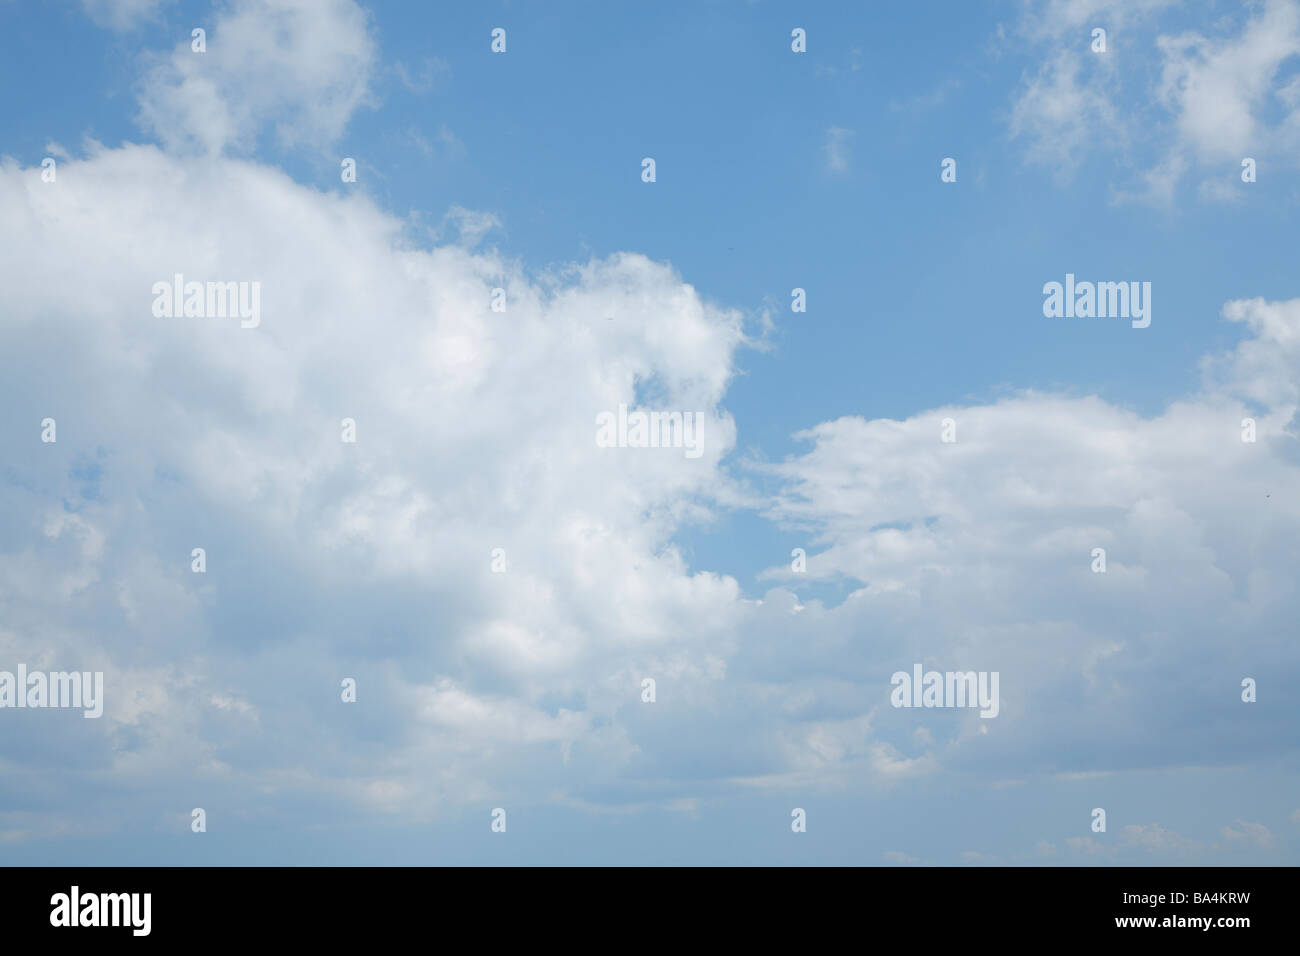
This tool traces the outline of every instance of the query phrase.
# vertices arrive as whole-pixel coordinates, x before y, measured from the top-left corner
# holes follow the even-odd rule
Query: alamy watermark
[[[1064,284],[1052,280],[1043,286],[1044,301],[1043,315],[1050,318],[1092,318],[1132,318],[1132,328],[1147,328],[1151,321],[1151,282],[1076,282],[1074,273],[1067,273]]]
[[[629,414],[627,405],[620,403],[617,413],[603,410],[596,417],[596,446],[603,448],[682,448],[687,459],[698,459],[702,454],[702,432],[703,412],[650,412],[634,411]]]
[[[155,296],[152,307],[153,316],[161,318],[183,317],[190,318],[240,318],[241,328],[257,328],[260,323],[260,281],[201,282],[197,281],[186,282],[183,275],[178,273],[169,281],[160,281],[153,284],[151,293]]]
[[[891,676],[892,689],[890,700],[894,708],[915,707],[981,707],[980,718],[995,718],[1000,711],[999,690],[999,672],[923,672],[922,664],[916,663],[911,674],[900,670]]]
[[[136,937],[149,936],[151,931],[151,893],[82,893],[78,885],[72,885],[69,893],[56,893],[51,898],[50,925],[56,927],[130,927]]]
[[[0,671],[0,708],[79,708],[84,710],[83,717],[90,719],[102,717],[103,708],[103,672],[28,672],[26,664],[18,664],[16,675],[8,671]]]

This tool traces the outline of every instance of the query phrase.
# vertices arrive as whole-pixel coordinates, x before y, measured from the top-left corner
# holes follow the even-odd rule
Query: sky
[[[1300,163],[1300,4],[1091,0],[966,3],[357,3],[352,0],[0,0],[0,648],[0,862],[18,864],[1292,865],[1300,861],[1300,658],[1295,639],[1300,612],[1300,302],[1295,255]],[[914,669],[999,675],[999,709],[894,706],[892,676]],[[103,713],[3,706],[3,672],[103,672]],[[1047,315],[1045,286],[1067,278],[1149,288],[1150,323]],[[621,408],[696,416],[698,450],[601,443],[598,417]],[[170,313],[157,300],[175,277],[259,289],[257,318]]]

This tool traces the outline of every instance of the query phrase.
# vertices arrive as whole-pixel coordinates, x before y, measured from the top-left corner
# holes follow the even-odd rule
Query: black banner
[[[555,939],[675,945],[704,938],[816,940],[848,933],[859,939],[913,935],[918,946],[950,941],[984,945],[1025,940],[1129,937],[1140,944],[1205,942],[1228,947],[1261,932],[1283,933],[1294,885],[1293,868],[982,868],[652,869],[568,869],[561,875],[530,870],[424,868],[0,868],[6,941],[104,941],[337,943],[399,939],[432,927],[460,928],[482,941]]]

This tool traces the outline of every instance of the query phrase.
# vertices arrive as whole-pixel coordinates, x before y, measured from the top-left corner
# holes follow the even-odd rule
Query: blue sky
[[[1300,846],[1296,756],[1296,424],[1300,315],[1294,255],[1300,125],[1300,5],[1068,0],[967,4],[377,4],[92,0],[0,6],[0,207],[14,226],[4,257],[4,415],[0,670],[20,662],[106,671],[106,718],[0,710],[0,858],[15,862],[1295,863]],[[703,460],[591,444],[594,414],[636,402],[707,415]],[[913,665],[1002,672],[1000,716],[890,708],[889,675]],[[151,285],[175,274],[263,285],[261,326],[150,316]],[[1078,279],[1151,282],[1152,323],[1044,317],[1043,283]],[[356,448],[337,442],[339,418],[361,423]],[[1267,679],[1255,704],[1240,701],[1241,678]],[[507,835],[488,831],[489,809],[510,811]],[[658,675],[659,700],[640,701],[640,678]],[[190,832],[190,808],[208,809],[209,832]],[[809,810],[808,833],[790,832],[791,808]],[[496,286],[508,290],[505,314],[484,309]],[[1091,808],[1108,808],[1109,832],[1089,829]],[[338,701],[345,676],[360,684],[357,704]],[[58,419],[58,443],[39,442],[44,417]],[[204,579],[190,572],[195,546],[210,555]],[[1089,570],[1093,547],[1108,549],[1106,575]],[[1244,416],[1259,420],[1258,442],[1239,440]],[[507,573],[488,570],[492,547],[510,555]],[[357,159],[357,183],[340,181],[341,158]],[[957,421],[957,443],[939,441],[943,417]],[[194,26],[207,29],[207,52],[189,50]],[[492,28],[507,30],[507,52],[490,52]],[[807,30],[807,53],[791,52],[792,28]],[[58,181],[40,181],[44,157],[57,158]],[[940,182],[943,158],[957,159],[957,182]]]

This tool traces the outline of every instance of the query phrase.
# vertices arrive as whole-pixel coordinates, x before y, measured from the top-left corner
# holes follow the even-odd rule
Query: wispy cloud
[[[853,130],[840,127],[829,127],[826,132],[826,140],[824,146],[826,168],[831,172],[837,174],[843,174],[848,172],[850,163],[852,141],[855,134]]]

